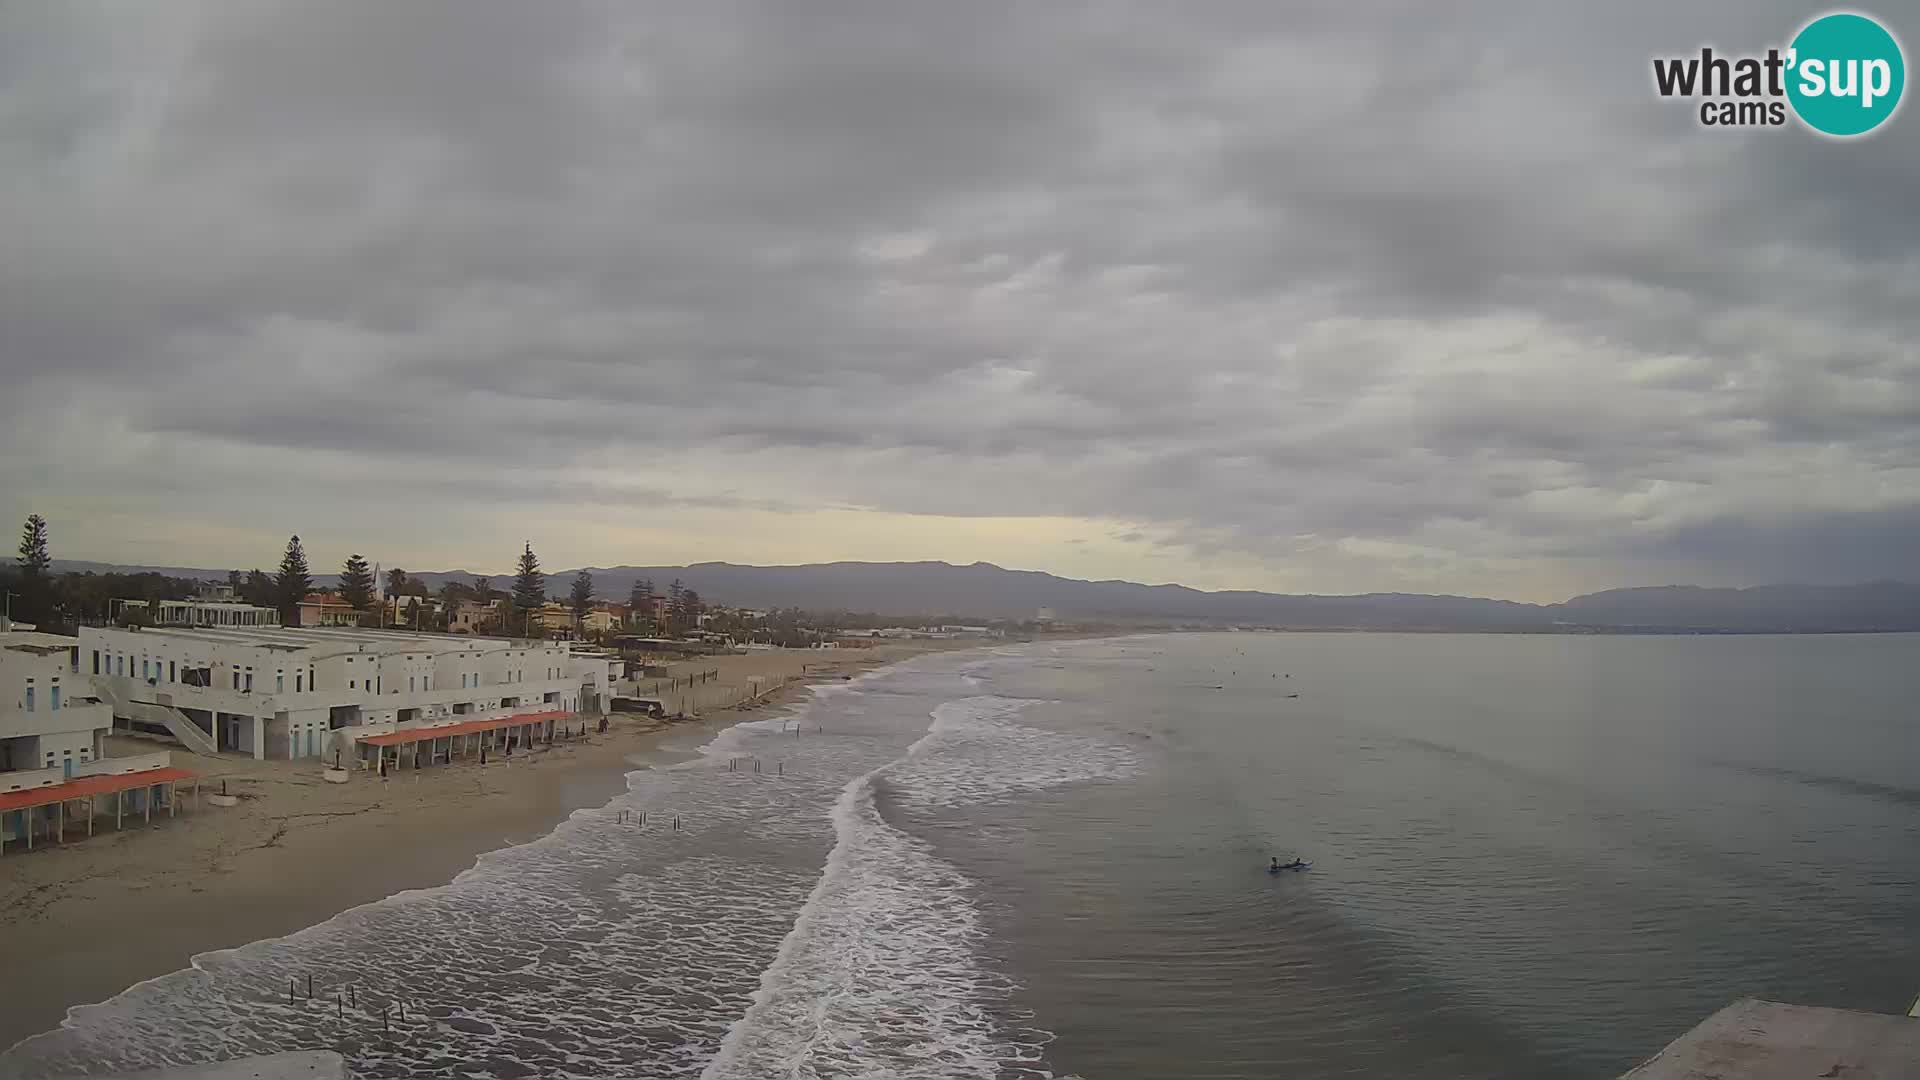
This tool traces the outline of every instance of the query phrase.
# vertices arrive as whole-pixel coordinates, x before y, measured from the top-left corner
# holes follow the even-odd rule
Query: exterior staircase
[[[218,751],[215,739],[177,708],[160,704],[134,701],[121,692],[121,687],[113,684],[127,681],[119,678],[95,678],[94,683],[98,695],[110,704],[115,716],[166,727],[176,740],[187,749],[202,756],[216,756]]]

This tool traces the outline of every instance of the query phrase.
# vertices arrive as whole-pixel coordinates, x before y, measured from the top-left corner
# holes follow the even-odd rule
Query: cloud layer
[[[556,563],[975,557],[1067,573],[1298,590],[1420,589],[1543,599],[1610,584],[1911,578],[1920,500],[1920,140],[1910,114],[1868,141],[1835,144],[1799,131],[1711,132],[1651,92],[1648,59],[1713,44],[1756,51],[1784,40],[1810,12],[1775,3],[1545,12],[1539,5],[1407,3],[1339,6],[857,3],[13,6],[0,21],[0,338],[0,512],[48,514],[68,556],[145,561],[267,563],[287,532],[301,531],[327,560],[355,547],[417,565],[504,565],[527,535]]]

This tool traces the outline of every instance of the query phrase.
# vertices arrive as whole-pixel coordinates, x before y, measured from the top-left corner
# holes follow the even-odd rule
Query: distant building
[[[302,627],[351,627],[361,625],[363,613],[336,595],[321,593],[310,593],[297,605],[298,615],[298,625]]]
[[[575,628],[576,619],[570,607],[556,603],[549,603],[531,611],[529,618],[529,632],[538,631],[547,634],[571,633]]]
[[[1039,607],[1035,616],[1035,621],[1041,623],[1052,623],[1056,618],[1054,610],[1050,607]]]
[[[629,617],[629,626],[636,625],[638,621],[650,621],[652,625],[659,626],[666,622],[669,608],[668,597],[656,595],[647,599],[640,605],[631,609]]]
[[[448,620],[448,632],[456,634],[481,634],[502,632],[506,629],[505,625],[508,602],[503,597],[490,600],[460,600],[455,603]]]
[[[391,626],[413,626],[417,620],[423,625],[429,614],[437,612],[440,606],[438,602],[428,597],[411,594],[395,594],[384,600],[385,624]]]
[[[191,600],[115,600],[110,602],[110,611],[113,621],[135,620],[154,626],[185,627],[256,627],[280,625],[280,615],[276,609],[247,604],[231,600],[198,598]]]

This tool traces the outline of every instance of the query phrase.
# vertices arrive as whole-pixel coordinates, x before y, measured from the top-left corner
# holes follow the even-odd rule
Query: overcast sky
[[[67,1],[0,6],[0,514],[48,516],[58,557],[222,567],[271,566],[294,531],[326,570],[352,549],[392,566],[504,570],[527,538],[550,565],[975,558],[1078,576],[1297,591],[1437,590],[1543,601],[1611,585],[1920,578],[1920,120],[1910,105],[1880,135],[1841,144],[1796,129],[1717,133],[1651,92],[1650,57],[1781,44],[1815,9],[1786,3],[1626,4],[905,2],[88,4]]]

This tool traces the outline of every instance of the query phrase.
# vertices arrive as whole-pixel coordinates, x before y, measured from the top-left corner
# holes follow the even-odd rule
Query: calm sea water
[[[685,765],[633,774],[628,794],[535,842],[490,855],[446,888],[403,894],[286,938],[198,958],[193,969],[141,984],[0,1056],[0,1075],[30,1077],[201,1060],[305,1045],[341,1048],[359,1075],[822,1077],[1612,1077],[1736,996],[1903,1012],[1920,988],[1920,644],[1916,636],[1683,638],[1216,634],[1032,645],[924,658],[822,691],[790,716],[740,725]],[[1310,873],[1267,876],[1269,855],[1310,857]],[[287,979],[310,974],[322,1000],[287,1002]]]

